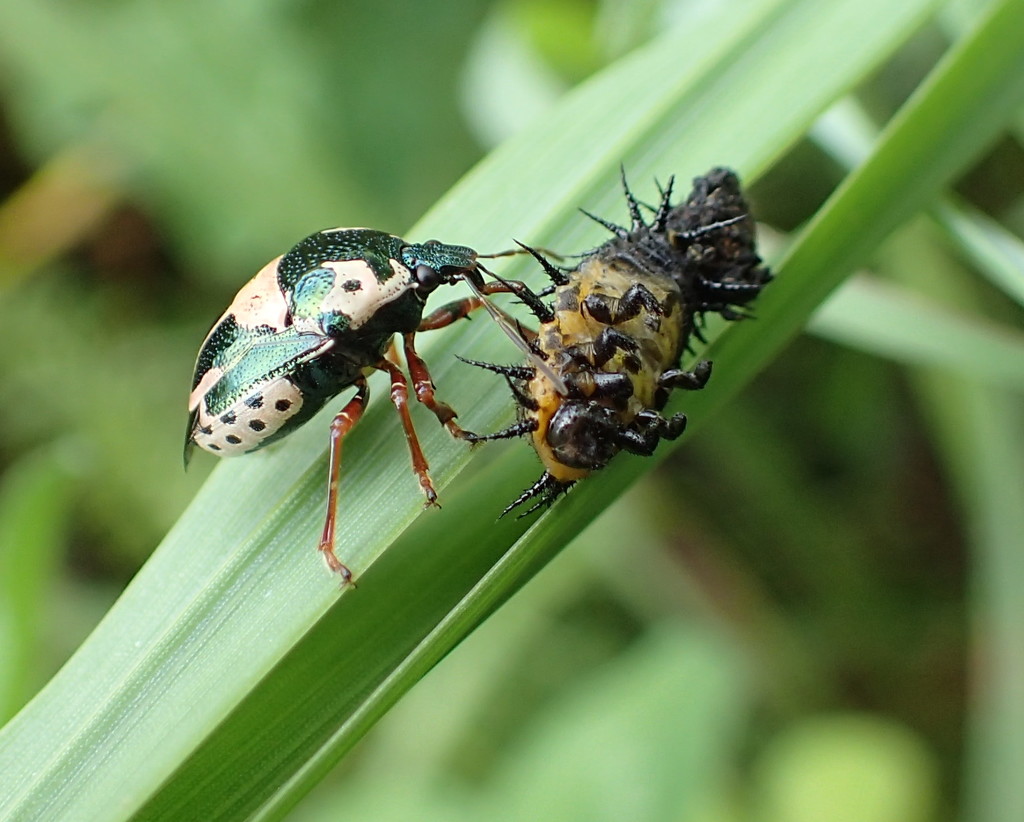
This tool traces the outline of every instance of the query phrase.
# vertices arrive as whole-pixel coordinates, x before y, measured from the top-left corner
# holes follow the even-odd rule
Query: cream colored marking
[[[220,380],[224,373],[223,370],[217,367],[211,367],[203,376],[198,384],[189,396],[188,404],[188,408],[190,412],[196,409],[202,399],[212,387]]]
[[[269,262],[248,282],[239,291],[229,306],[213,326],[203,343],[204,346],[216,328],[230,315],[234,315],[237,324],[245,328],[253,328],[260,325],[267,325],[277,330],[284,328],[288,309],[277,279],[277,269],[283,255]]]
[[[283,376],[265,385],[259,386],[249,396],[258,394],[264,399],[260,408],[250,408],[242,399],[220,414],[211,416],[201,405],[193,437],[198,447],[220,456],[233,456],[250,452],[278,431],[292,417],[300,411],[304,399],[297,387]],[[253,430],[248,423],[257,419],[266,426],[260,431]],[[286,399],[291,405],[284,411],[277,409],[276,402]],[[235,416],[235,422],[230,424],[221,421],[221,417],[232,412]],[[241,441],[233,444],[227,440],[228,434],[236,437]],[[199,430],[205,426],[211,429],[211,434],[204,434]],[[210,448],[214,444],[219,448]]]
[[[394,274],[383,283],[379,281],[372,268],[363,260],[327,261],[321,263],[322,267],[332,269],[337,274],[334,286],[324,300],[322,308],[326,312],[339,312],[351,318],[353,328],[360,327],[373,317],[382,305],[392,302],[413,287],[413,276],[409,269],[392,258],[391,265]],[[342,284],[350,280],[360,281],[362,288],[357,291],[346,291]]]

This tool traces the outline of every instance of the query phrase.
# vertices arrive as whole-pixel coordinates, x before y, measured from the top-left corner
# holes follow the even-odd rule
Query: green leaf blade
[[[443,513],[391,546],[416,518],[420,502],[405,469],[407,457],[380,396],[376,413],[369,413],[349,445],[342,513],[354,568],[363,572],[361,589],[338,596],[337,581],[319,573],[312,548],[322,512],[323,426],[315,420],[276,452],[220,466],[206,488],[83,651],[0,738],[4,812],[91,817],[115,794],[123,799],[115,816],[174,820],[187,810],[207,818],[277,817],[464,633],[494,609],[631,477],[654,462],[625,461],[587,483],[496,564],[527,524],[490,524],[495,497],[478,495],[474,505],[488,510],[460,521],[457,539]],[[492,157],[409,237],[436,235],[485,249],[507,247],[509,230],[536,243],[557,239],[559,247],[586,248],[595,235],[573,211],[578,204],[611,215],[620,198],[612,182],[618,162],[625,159],[633,180],[673,171],[691,175],[719,162],[736,166],[749,177],[779,157],[829,102],[854,84],[907,36],[932,4],[834,3],[759,4],[738,39],[682,92],[665,84],[662,97],[636,99],[637,86],[680,62],[678,42],[667,37],[580,93],[550,123],[558,143],[541,127]],[[709,415],[801,326],[815,304],[849,269],[844,267],[948,177],[948,173],[900,195],[853,251],[840,255],[829,246],[826,226],[813,226],[757,322],[732,329],[716,343],[716,358],[728,364],[712,391],[692,402],[694,420]],[[425,345],[441,386],[460,384],[454,404],[487,426],[508,415],[508,402],[488,381],[458,372],[449,354],[467,351],[502,358],[501,341],[481,322]],[[433,430],[422,437],[442,486],[468,461],[461,446]],[[511,475],[531,469],[524,449],[504,460]],[[792,291],[817,279],[825,281],[791,304]],[[961,143],[946,172],[975,151]],[[780,43],[784,44],[771,72],[762,64]],[[794,79],[803,65],[802,94],[794,96]]]

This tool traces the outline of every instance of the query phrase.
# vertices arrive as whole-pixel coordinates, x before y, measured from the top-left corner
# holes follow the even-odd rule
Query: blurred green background
[[[1003,717],[974,711],[985,686],[973,666],[991,643],[1024,654],[1024,625],[995,637],[1019,612],[999,586],[1013,576],[1023,540],[998,505],[1020,498],[1020,387],[988,400],[966,379],[838,344],[841,333],[824,321],[790,347],[738,400],[590,529],[546,571],[430,675],[293,815],[297,819],[468,819],[889,820],[996,819],[985,807],[1022,807],[1013,797],[992,797],[977,773],[1006,754],[975,746]],[[0,717],[10,717],[50,677],[94,626],[196,492],[213,460],[180,468],[185,396],[197,345],[235,291],[263,263],[312,230],[335,225],[370,225],[401,234],[493,145],[542,114],[564,91],[658,31],[686,3],[567,0],[424,2],[392,7],[375,2],[7,1],[0,8],[0,550]],[[951,243],[937,222],[923,219],[905,228],[876,254],[873,272],[937,298],[980,323],[1020,332],[1021,306],[975,274],[979,262]],[[826,139],[803,142],[750,191],[768,255],[814,212],[846,172]],[[957,194],[1018,238],[1024,231],[1024,117],[960,183]],[[947,47],[956,5],[944,8],[886,65],[857,88],[857,100],[881,123],[891,115]],[[1023,661],[1011,653],[1004,661],[1010,706],[1024,703]]]

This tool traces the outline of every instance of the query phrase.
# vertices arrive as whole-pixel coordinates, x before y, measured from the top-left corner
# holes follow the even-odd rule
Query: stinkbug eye
[[[441,283],[441,277],[437,270],[427,264],[421,263],[415,267],[415,277],[418,284],[416,289],[421,292],[429,293],[436,289]]]

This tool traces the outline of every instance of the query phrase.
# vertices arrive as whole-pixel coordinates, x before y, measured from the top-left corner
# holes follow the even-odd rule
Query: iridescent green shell
[[[469,248],[438,243],[408,244],[401,238],[368,228],[334,228],[313,234],[262,268],[240,291],[209,333],[199,351],[193,376],[185,450],[186,461],[194,445],[221,456],[248,453],[286,435],[312,417],[329,400],[381,360],[393,335],[417,330],[427,296],[438,284],[451,282],[456,274],[476,273],[476,252]]]

